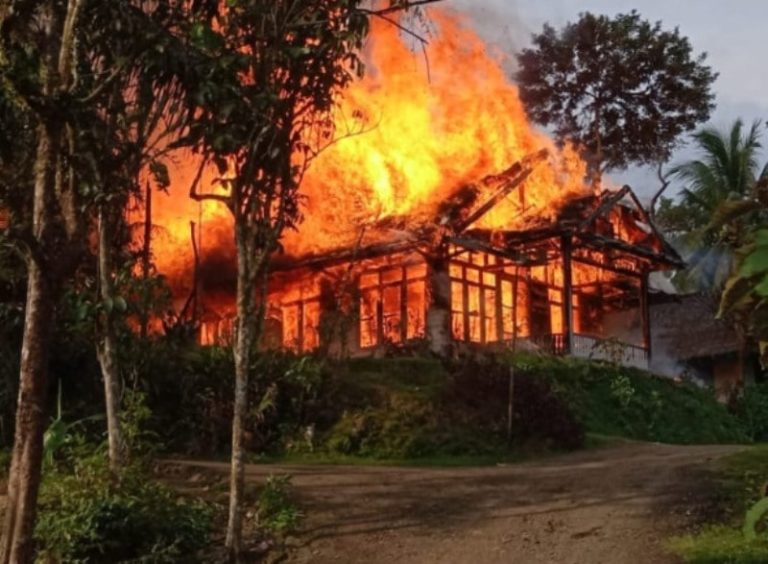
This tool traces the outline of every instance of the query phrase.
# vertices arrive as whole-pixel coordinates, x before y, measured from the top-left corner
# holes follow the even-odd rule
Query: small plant
[[[612,396],[621,406],[624,409],[628,408],[632,401],[635,395],[635,389],[630,378],[624,372],[617,372],[611,379],[610,387]]]
[[[286,535],[296,531],[300,524],[303,515],[291,499],[290,492],[292,476],[288,475],[282,475],[278,476],[270,475],[267,480],[265,485],[259,496],[258,503],[258,511],[259,525],[266,530],[282,535]]]
[[[132,457],[140,457],[148,455],[157,448],[157,437],[155,433],[148,431],[146,427],[152,416],[152,412],[147,404],[146,394],[136,389],[126,389],[123,398],[123,407],[120,413],[121,428],[127,452]]]
[[[57,416],[50,424],[44,433],[43,454],[44,462],[49,466],[54,465],[54,458],[61,449],[75,440],[77,428],[86,421],[90,420],[101,419],[102,415],[97,415],[85,418],[72,422],[65,422],[62,406],[62,389],[61,382],[59,382],[57,400]]]

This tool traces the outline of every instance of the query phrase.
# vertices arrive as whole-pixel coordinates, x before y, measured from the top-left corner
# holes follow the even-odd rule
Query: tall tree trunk
[[[40,483],[43,448],[43,436],[46,425],[46,410],[48,379],[47,367],[54,301],[52,289],[38,265],[30,260],[23,342],[21,356],[20,379],[13,453],[8,486],[8,495],[0,554],[0,560],[3,564],[32,562],[34,557],[32,540],[36,515],[36,503]]]
[[[120,406],[120,387],[119,364],[117,353],[117,339],[114,321],[115,307],[115,295],[112,268],[111,246],[113,242],[113,223],[103,205],[99,212],[99,238],[98,253],[100,296],[103,304],[111,303],[112,307],[105,311],[100,318],[100,342],[97,346],[97,354],[101,369],[104,384],[108,437],[109,462],[112,473],[117,473],[122,466],[123,442],[119,418]]]
[[[0,545],[0,564],[33,562],[33,537],[36,514],[36,505],[41,476],[43,437],[46,425],[46,408],[48,377],[48,357],[56,296],[56,291],[46,273],[47,268],[40,263],[41,256],[31,256],[27,259],[28,273],[24,331],[21,353],[19,388],[16,414],[14,444],[8,484],[7,502]],[[34,232],[38,241],[45,239],[51,221],[49,201],[52,196],[53,172],[56,160],[55,137],[41,126],[39,134],[34,174],[35,173],[33,221]]]
[[[246,417],[248,409],[248,392],[249,374],[259,330],[259,316],[262,309],[257,307],[255,282],[261,259],[256,256],[255,245],[249,245],[250,238],[241,233],[248,228],[236,227],[237,233],[238,270],[237,287],[237,317],[235,341],[233,350],[235,367],[235,381],[232,438],[230,489],[228,524],[225,544],[231,561],[240,563],[242,554],[242,513],[244,482],[244,458],[245,452],[244,437]]]

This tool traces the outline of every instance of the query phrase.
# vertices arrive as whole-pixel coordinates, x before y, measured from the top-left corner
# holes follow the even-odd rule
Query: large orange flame
[[[400,30],[384,21],[375,21],[366,51],[367,75],[344,92],[335,118],[341,139],[315,159],[302,184],[304,220],[297,231],[286,233],[283,243],[288,254],[314,253],[354,242],[362,225],[390,216],[427,216],[460,187],[502,170],[541,147],[550,149],[550,161],[538,167],[525,183],[524,211],[519,197],[508,197],[480,220],[480,226],[507,229],[519,226],[525,217],[546,217],[567,194],[584,189],[585,164],[572,149],[557,150],[550,139],[530,125],[515,86],[503,68],[459,13],[431,9],[430,17],[436,28],[425,54],[413,48]],[[169,196],[156,201],[153,221],[164,228],[152,247],[159,270],[172,275],[191,271],[190,221],[202,220],[202,254],[213,250],[231,257],[232,235],[229,212],[213,202],[199,206],[186,197],[196,167],[190,155],[185,156],[172,168],[173,184]],[[344,133],[363,124],[363,133],[343,138]],[[210,174],[203,181],[213,181]]]

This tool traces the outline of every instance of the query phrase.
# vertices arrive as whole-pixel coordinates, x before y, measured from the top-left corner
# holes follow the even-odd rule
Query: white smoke
[[[474,0],[449,0],[444,4],[448,8],[455,9],[469,17],[473,27],[488,44],[493,55],[502,62],[505,68],[512,74],[517,68],[515,54],[530,43],[531,35],[538,30],[531,27],[524,19],[515,0],[485,0],[481,2]]]

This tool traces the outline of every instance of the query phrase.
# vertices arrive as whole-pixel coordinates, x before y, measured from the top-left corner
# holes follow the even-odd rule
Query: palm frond
[[[741,219],[750,214],[762,210],[762,205],[757,200],[749,199],[734,201],[726,201],[716,208],[715,213],[708,227],[714,230],[719,229],[737,220]]]

